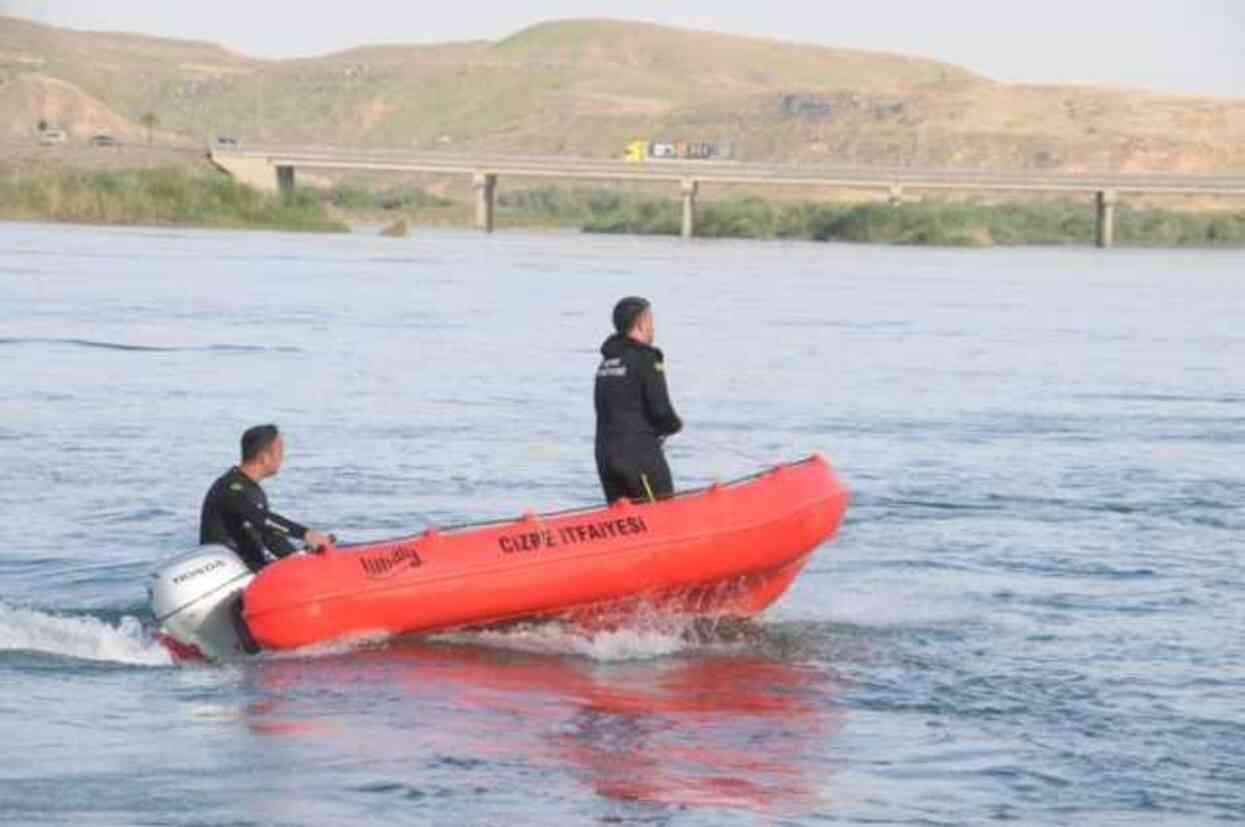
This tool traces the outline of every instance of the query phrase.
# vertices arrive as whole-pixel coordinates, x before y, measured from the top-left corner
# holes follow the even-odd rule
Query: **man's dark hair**
[[[613,309],[612,320],[617,332],[624,335],[629,333],[642,313],[650,307],[650,303],[647,299],[636,296],[628,296],[618,301]]]
[[[254,460],[264,451],[273,444],[280,435],[277,425],[273,424],[265,424],[251,427],[244,432],[241,439],[241,453],[243,462],[248,462]]]

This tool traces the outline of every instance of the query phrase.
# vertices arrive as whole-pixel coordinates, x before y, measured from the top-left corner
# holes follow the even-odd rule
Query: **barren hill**
[[[1212,171],[1245,169],[1245,101],[1088,88],[1005,85],[938,61],[604,20],[570,20],[536,25],[498,42],[365,47],[316,58],[268,61],[241,56],[211,44],[128,35],[71,31],[0,17],[0,132],[11,140],[33,138],[40,119],[67,128],[79,141],[99,130],[135,139],[144,112],[158,116],[163,143],[201,143],[218,134],[253,142],[615,156],[634,138],[732,142],[742,159],[1021,168]]]

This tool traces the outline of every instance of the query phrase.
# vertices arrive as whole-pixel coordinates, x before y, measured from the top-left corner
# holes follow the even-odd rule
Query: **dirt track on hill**
[[[206,149],[201,147],[135,144],[120,144],[116,146],[98,147],[77,141],[48,146],[39,145],[35,140],[21,141],[0,139],[0,166],[15,168],[20,171],[57,169],[112,170],[173,166],[205,172],[217,170],[207,158]]]

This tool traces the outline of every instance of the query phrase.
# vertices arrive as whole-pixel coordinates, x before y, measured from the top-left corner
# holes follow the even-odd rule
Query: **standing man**
[[[674,488],[670,470],[662,449],[662,439],[681,430],[683,424],[673,408],[668,395],[662,351],[654,347],[654,322],[650,303],[641,297],[625,297],[616,304],[613,311],[614,333],[600,346],[603,359],[596,374],[594,398],[596,413],[596,463],[606,499],[609,503],[623,497],[641,501],[651,501],[673,495]]]
[[[266,550],[279,559],[296,551],[289,538],[302,540],[315,551],[329,544],[328,537],[268,510],[268,499],[258,483],[277,474],[284,459],[284,441],[276,425],[252,426],[241,437],[241,464],[232,468],[214,482],[206,495],[201,512],[200,544],[221,544],[233,549],[253,572],[257,572],[269,562]]]

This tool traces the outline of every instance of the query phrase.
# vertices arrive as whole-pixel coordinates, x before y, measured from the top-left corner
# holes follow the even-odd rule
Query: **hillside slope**
[[[604,20],[568,20],[535,25],[499,42],[364,47],[316,58],[270,61],[244,57],[212,44],[120,34],[77,32],[0,17],[0,134],[11,140],[32,138],[39,119],[68,128],[79,141],[99,130],[137,139],[144,112],[158,116],[162,142],[202,143],[215,134],[254,142],[614,156],[633,138],[730,141],[742,159],[1063,169],[1220,171],[1245,169],[1245,101],[1102,89],[1005,85],[938,61]]]

